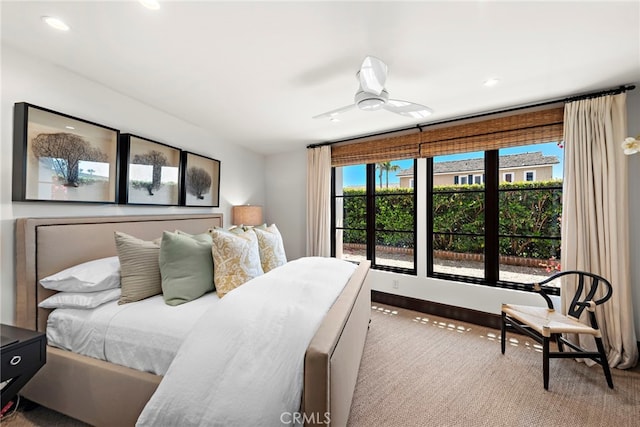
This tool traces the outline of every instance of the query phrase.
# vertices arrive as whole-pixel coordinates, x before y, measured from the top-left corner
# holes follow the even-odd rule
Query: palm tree
[[[381,163],[377,163],[376,165],[376,169],[379,170],[379,176],[380,184],[380,188],[382,188],[382,182],[383,172],[385,169],[385,163],[390,163],[388,162],[383,162]]]
[[[392,165],[391,162],[387,161],[388,162],[385,162],[377,163],[375,168],[379,170],[380,188],[382,188],[382,180],[383,170],[386,174],[386,188],[390,187],[389,186],[389,173],[397,171],[401,169],[398,165]]]

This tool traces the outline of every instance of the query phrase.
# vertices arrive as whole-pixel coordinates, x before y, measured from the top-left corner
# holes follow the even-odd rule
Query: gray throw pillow
[[[181,232],[174,233],[165,231],[162,237],[159,259],[162,291],[165,302],[169,305],[178,305],[198,298],[207,292],[214,291],[213,277],[212,240],[208,234],[191,235]]]

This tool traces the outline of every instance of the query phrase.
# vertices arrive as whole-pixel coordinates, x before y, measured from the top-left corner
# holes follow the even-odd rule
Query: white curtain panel
[[[612,298],[598,308],[597,316],[610,366],[623,369],[635,366],[639,357],[634,324],[629,263],[629,213],[627,197],[627,160],[620,145],[627,133],[626,107],[626,93],[567,103],[565,107],[564,124],[564,140],[565,152],[562,227],[561,265],[563,270],[581,270],[598,274],[610,281],[613,287]],[[575,290],[575,284],[563,283],[562,292],[562,306],[565,313]],[[586,348],[595,349],[592,337],[584,337],[584,342],[578,343]],[[577,337],[571,335],[572,340],[577,341]]]
[[[308,149],[307,176],[307,228],[306,251],[307,256],[316,256],[329,257],[331,253],[330,240],[331,198],[331,147],[327,145]]]

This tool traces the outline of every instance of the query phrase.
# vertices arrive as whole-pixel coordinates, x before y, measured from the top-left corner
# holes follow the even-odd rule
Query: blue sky
[[[563,164],[563,149],[559,148],[555,141],[551,143],[539,144],[526,146],[514,147],[500,150],[500,154],[516,154],[526,152],[541,152],[545,155],[552,155],[557,157],[561,162],[553,166],[553,178],[562,178]],[[364,165],[357,165],[353,166],[348,166],[343,168],[343,187],[354,186],[365,186],[365,179],[366,169]],[[476,158],[483,158],[483,152],[476,152],[474,153],[467,153],[443,156],[436,157],[434,160],[437,162],[469,159]],[[403,170],[412,166],[413,160],[409,159],[407,160],[393,161],[392,164],[397,165]],[[389,184],[400,182],[395,172],[389,173]],[[383,183],[387,177],[383,174]],[[379,177],[376,174],[376,183]]]

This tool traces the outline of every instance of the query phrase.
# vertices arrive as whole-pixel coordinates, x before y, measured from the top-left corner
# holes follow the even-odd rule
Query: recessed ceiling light
[[[158,1],[156,0],[139,0],[140,5],[141,4],[145,7],[151,10],[158,10],[160,7],[160,5]]]
[[[62,31],[67,31],[71,28],[68,25],[58,18],[54,17],[47,16],[43,16],[42,19],[43,21],[53,28]]]
[[[499,79],[495,78],[491,78],[487,80],[484,83],[485,86],[489,87],[497,85],[499,81]]]
[[[76,128],[72,126],[68,126],[68,125],[64,127],[67,129],[73,130]]]

